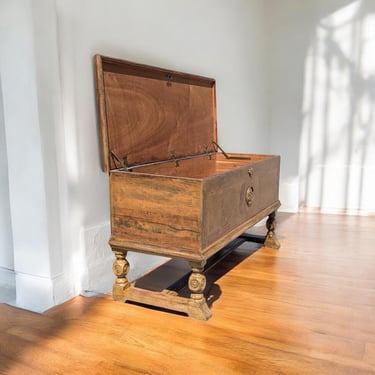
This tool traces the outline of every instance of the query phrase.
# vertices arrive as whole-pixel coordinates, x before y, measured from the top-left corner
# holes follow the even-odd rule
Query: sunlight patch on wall
[[[375,118],[374,107],[375,103],[375,17],[366,10],[362,1],[356,1],[320,21],[315,30],[305,62],[305,80],[303,110],[303,124],[300,147],[300,206],[335,212],[361,211],[365,213],[375,213],[375,200],[373,191],[375,191],[375,136],[374,132]]]

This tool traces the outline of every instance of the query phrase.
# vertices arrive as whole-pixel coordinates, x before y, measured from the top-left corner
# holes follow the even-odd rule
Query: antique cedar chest
[[[207,260],[253,225],[268,216],[265,244],[269,247],[278,248],[279,244],[275,235],[275,213],[280,204],[278,196],[280,158],[276,156],[251,154],[226,154],[217,143],[215,91],[215,80],[207,78],[95,55],[95,64],[103,171],[109,172],[110,190],[111,228],[110,245],[116,257],[112,270],[117,277],[113,289],[113,299],[124,301],[128,300],[184,312],[197,319],[208,319],[211,315],[204,294],[206,280],[203,271]],[[128,250],[186,260],[193,269],[187,283],[191,293],[190,298],[181,297],[177,293],[166,290],[158,292],[138,288],[126,278],[129,268],[126,256]]]

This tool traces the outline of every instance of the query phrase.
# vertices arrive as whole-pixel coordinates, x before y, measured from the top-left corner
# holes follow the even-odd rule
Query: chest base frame
[[[164,309],[187,314],[189,317],[200,320],[207,320],[211,318],[212,314],[207,302],[204,292],[206,288],[206,279],[205,274],[213,265],[217,263],[235,249],[245,242],[253,242],[262,244],[266,247],[274,249],[279,249],[280,245],[275,233],[276,225],[276,209],[269,214],[266,224],[267,232],[266,236],[252,235],[247,233],[243,233],[218,252],[206,260],[196,261],[188,261],[192,270],[163,291],[154,291],[136,287],[136,282],[129,283],[127,277],[130,267],[129,263],[126,258],[128,250],[111,247],[116,259],[113,264],[113,272],[117,278],[113,286],[112,294],[114,301],[127,302],[131,302],[139,304],[152,306]],[[178,295],[178,289],[187,284],[190,291],[190,298],[184,297]]]

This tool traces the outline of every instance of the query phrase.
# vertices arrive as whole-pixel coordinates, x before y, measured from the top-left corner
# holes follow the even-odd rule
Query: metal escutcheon
[[[252,203],[254,199],[254,187],[252,186],[250,186],[246,189],[245,200],[248,206],[250,206]]]
[[[249,177],[253,177],[254,173],[254,168],[250,168],[249,167],[248,172]]]

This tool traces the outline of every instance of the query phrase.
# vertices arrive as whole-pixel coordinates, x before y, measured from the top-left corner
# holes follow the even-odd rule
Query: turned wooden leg
[[[279,249],[280,248],[280,244],[277,238],[275,233],[276,225],[276,221],[275,216],[276,218],[276,212],[272,212],[269,216],[267,220],[266,225],[268,231],[265,239],[264,244],[267,247],[275,249]]]
[[[126,259],[127,251],[118,250],[113,249],[113,252],[116,257],[116,259],[113,264],[113,272],[117,278],[113,286],[112,295],[113,299],[117,301],[125,301],[125,291],[130,285],[130,284],[126,276],[129,270],[130,265]]]
[[[196,319],[204,320],[208,320],[212,315],[205,298],[203,293],[206,286],[206,276],[202,273],[206,261],[201,262],[190,262],[192,272],[189,278],[188,282],[188,286],[191,293],[190,298],[188,310],[188,315]]]

